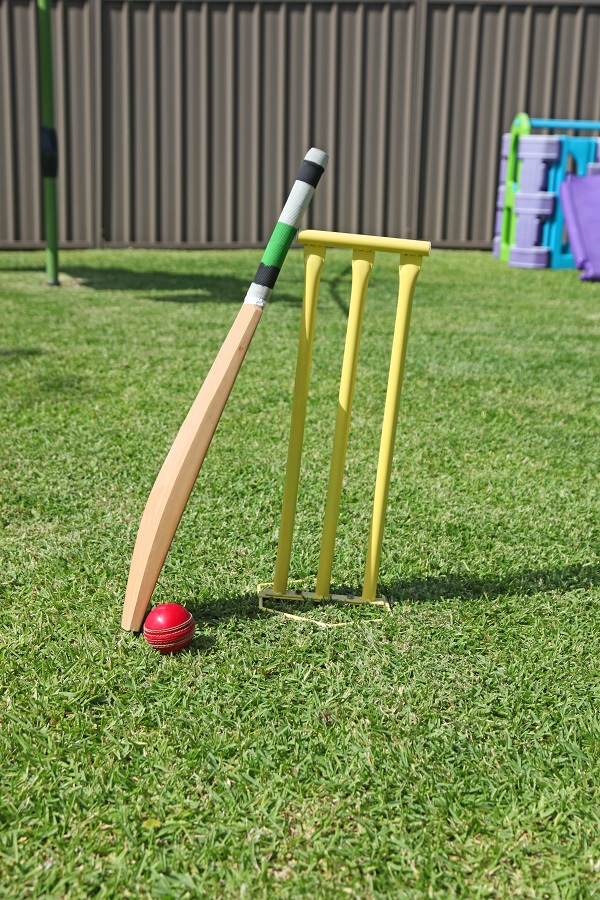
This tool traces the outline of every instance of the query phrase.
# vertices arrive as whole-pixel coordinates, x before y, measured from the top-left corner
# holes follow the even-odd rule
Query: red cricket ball
[[[164,603],[151,610],[144,623],[144,637],[148,644],[157,649],[163,654],[175,653],[189,645],[193,639],[195,627],[195,622],[190,612],[178,604],[174,603]]]

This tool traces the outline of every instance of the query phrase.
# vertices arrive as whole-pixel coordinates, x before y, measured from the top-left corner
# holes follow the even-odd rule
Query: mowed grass
[[[46,287],[42,253],[0,254],[1,378],[0,880],[4,897],[357,897],[592,897],[600,894],[600,641],[598,537],[600,285],[582,284],[574,272],[512,270],[487,254],[435,251],[423,264],[414,305],[380,578],[380,589],[396,602],[391,614],[372,608],[298,606],[301,615],[346,625],[328,630],[257,611],[256,585],[273,579],[302,293],[302,255],[291,253],[246,359],[174,541],[154,599],[185,604],[198,620],[194,645],[175,657],[163,657],[120,626],[121,605],[137,527],[155,476],[239,308],[261,252],[74,251],[61,254],[62,288]],[[337,587],[361,588],[397,288],[397,260],[378,255],[368,299],[333,576]],[[349,297],[349,255],[330,251],[322,282],[291,578],[314,587]]]

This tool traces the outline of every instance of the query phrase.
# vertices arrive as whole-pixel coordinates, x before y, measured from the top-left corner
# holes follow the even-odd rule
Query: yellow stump
[[[325,598],[329,596],[336,534],[349,432],[365,303],[368,285],[374,261],[374,250],[364,251],[355,249],[353,253],[352,266],[352,284],[348,323],[343,361],[329,482],[326,503],[323,532],[315,593],[317,598]]]
[[[362,597],[367,601],[376,600],[377,582],[380,565],[385,520],[388,498],[399,409],[413,298],[422,259],[418,258],[412,262],[407,255],[401,255],[399,271],[399,294],[382,430],[372,518],[366,560]]]
[[[304,252],[305,282],[291,424],[281,521],[273,589],[278,593],[286,593],[289,570],[300,473],[302,449],[314,335],[319,285],[326,252],[326,247],[312,247],[307,245]]]

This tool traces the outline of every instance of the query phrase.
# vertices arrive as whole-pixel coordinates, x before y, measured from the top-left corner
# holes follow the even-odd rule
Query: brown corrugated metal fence
[[[537,117],[600,119],[600,6],[597,2],[438,2],[431,0],[337,2],[170,0],[57,0],[52,10],[56,120],[59,142],[59,227],[61,246],[253,246],[265,242],[305,150],[311,143],[328,150],[332,160],[307,222],[320,228],[426,238],[441,246],[488,247],[491,243],[501,134],[521,109]],[[36,8],[34,0],[0,0],[0,247],[42,246]]]

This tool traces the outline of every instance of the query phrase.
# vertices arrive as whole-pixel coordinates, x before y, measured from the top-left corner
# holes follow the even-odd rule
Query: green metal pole
[[[44,218],[46,245],[46,264],[47,280],[49,285],[58,285],[58,239],[56,189],[56,178],[58,163],[58,154],[54,118],[53,81],[51,33],[51,0],[37,0],[38,14],[40,78],[41,96],[41,156],[44,193]]]

